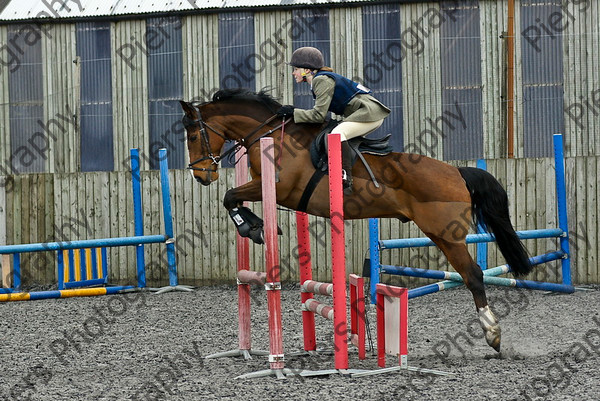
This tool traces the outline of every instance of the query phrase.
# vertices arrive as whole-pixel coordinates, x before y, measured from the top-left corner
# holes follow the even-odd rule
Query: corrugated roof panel
[[[0,14],[0,21],[25,20],[43,18],[75,18],[101,16],[107,16],[130,15],[167,12],[174,11],[184,11],[196,9],[201,10],[241,8],[251,8],[273,6],[310,5],[361,2],[357,0],[281,0],[277,1],[269,0],[148,0],[130,0],[126,1],[116,0],[110,1],[98,0],[12,0]]]

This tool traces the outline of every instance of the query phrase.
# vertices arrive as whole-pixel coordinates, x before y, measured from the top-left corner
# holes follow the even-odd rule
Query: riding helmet
[[[291,58],[290,62],[288,64],[294,67],[301,68],[308,68],[314,70],[318,70],[324,67],[324,59],[322,53],[317,48],[311,47],[301,47],[294,51]]]

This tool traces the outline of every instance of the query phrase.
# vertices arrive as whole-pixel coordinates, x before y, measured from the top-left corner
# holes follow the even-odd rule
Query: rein
[[[251,142],[247,143],[255,134],[278,117],[276,114],[269,118],[236,143],[237,144],[220,155],[215,155],[212,150],[207,129],[214,133],[225,140],[229,139],[226,135],[208,124],[203,120],[199,110],[197,107],[198,118],[184,123],[184,127],[199,126],[201,138],[209,154],[190,162],[187,168],[192,170],[212,172],[216,172],[218,164],[222,159],[231,153],[235,152],[241,147],[245,147],[247,152],[249,148],[259,141],[262,138],[270,135],[279,129],[284,127],[286,122],[290,122],[291,118],[282,121],[282,123],[268,131]],[[209,168],[196,167],[195,164],[199,163],[206,160],[211,160],[212,162]]]

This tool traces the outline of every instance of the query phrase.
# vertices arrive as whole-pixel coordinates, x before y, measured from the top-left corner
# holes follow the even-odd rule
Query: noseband
[[[185,128],[197,126],[200,128],[200,133],[202,140],[208,151],[208,155],[192,161],[188,164],[188,169],[199,171],[206,171],[210,173],[216,173],[218,167],[218,163],[228,154],[236,152],[242,145],[248,149],[261,138],[269,135],[280,128],[285,124],[291,120],[291,118],[288,119],[251,142],[247,143],[251,137],[268,124],[277,118],[277,113],[262,123],[250,133],[236,143],[236,145],[226,151],[221,155],[216,155],[213,153],[207,129],[213,132],[217,135],[225,140],[230,139],[223,133],[212,127],[203,120],[199,108],[196,107],[198,117],[194,120],[189,119],[186,115],[183,122]],[[209,168],[196,167],[195,164],[199,163],[206,160],[211,160],[212,162]]]

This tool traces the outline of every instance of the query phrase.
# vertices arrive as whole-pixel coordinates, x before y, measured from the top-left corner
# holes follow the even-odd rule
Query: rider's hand
[[[277,112],[276,114],[279,116],[284,117],[289,116],[293,116],[294,110],[294,106],[292,105],[283,105]]]

